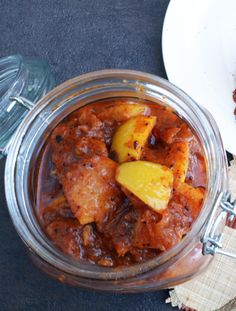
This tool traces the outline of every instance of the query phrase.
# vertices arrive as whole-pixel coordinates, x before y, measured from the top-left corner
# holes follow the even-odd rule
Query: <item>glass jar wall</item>
[[[168,82],[155,76],[135,71],[121,70],[105,70],[80,76],[64,83],[53,90],[41,100],[29,113],[17,131],[11,144],[7,161],[5,179],[7,201],[12,219],[18,233],[28,248],[34,262],[43,270],[52,276],[63,282],[88,288],[111,291],[134,292],[166,288],[190,278],[198,273],[207,266],[212,257],[202,255],[202,245],[200,240],[211,211],[215,204],[219,193],[227,189],[227,173],[225,155],[220,136],[213,118],[184,93]],[[60,252],[47,237],[40,225],[36,216],[34,195],[35,169],[38,156],[46,140],[55,126],[69,114],[77,109],[95,101],[121,97],[126,97],[146,100],[171,107],[175,112],[189,124],[198,137],[204,149],[207,171],[208,182],[206,198],[201,212],[187,236],[177,245],[154,259],[128,267],[106,268],[78,261]]]

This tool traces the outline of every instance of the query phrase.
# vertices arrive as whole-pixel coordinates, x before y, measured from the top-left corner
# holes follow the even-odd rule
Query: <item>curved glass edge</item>
[[[8,153],[8,150],[11,143],[11,140],[17,128],[21,123],[28,112],[28,108],[19,101],[18,101],[13,98],[23,98],[30,102],[34,105],[52,89],[55,85],[55,81],[48,64],[47,61],[39,59],[32,59],[24,58],[19,55],[5,57],[0,59],[0,158]]]

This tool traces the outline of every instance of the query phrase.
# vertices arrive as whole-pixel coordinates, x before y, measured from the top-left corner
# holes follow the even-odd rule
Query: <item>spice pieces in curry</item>
[[[40,221],[48,236],[58,248],[77,259],[84,260],[103,266],[119,266],[136,264],[152,258],[176,245],[187,234],[200,211],[203,203],[206,185],[206,169],[202,147],[187,123],[166,107],[148,102],[138,102],[126,99],[115,99],[91,104],[72,113],[55,128],[41,153],[38,165],[37,192],[37,209]]]

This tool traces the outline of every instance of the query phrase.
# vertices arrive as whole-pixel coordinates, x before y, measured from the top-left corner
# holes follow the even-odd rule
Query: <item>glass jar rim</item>
[[[8,148],[11,143],[11,139],[16,129],[22,121],[30,108],[55,85],[53,76],[46,61],[42,59],[24,57],[20,55],[12,55],[6,57],[0,58],[0,158],[8,153]]]
[[[0,101],[10,93],[10,94],[12,93],[12,89],[17,81],[18,81],[22,73],[23,65],[23,58],[21,55],[15,54],[17,55],[11,55],[6,57],[0,58],[0,66],[7,64],[5,63],[10,63],[15,64],[16,70],[14,78],[6,89],[6,91],[1,95],[0,100]],[[4,69],[4,74],[8,74],[7,73]]]
[[[54,99],[64,94],[64,92],[72,91],[75,86],[81,84],[85,86],[90,81],[94,81],[98,83],[104,79],[112,79],[118,77],[122,77],[123,81],[132,79],[135,86],[140,91],[143,86],[141,82],[145,83],[151,93],[158,86],[163,89],[163,101],[165,102],[166,93],[170,96],[177,96],[179,100],[185,104],[188,110],[198,117],[198,121],[203,125],[208,127],[211,131],[211,138],[216,138],[217,144],[209,146],[214,149],[214,155],[218,160],[218,169],[224,173],[223,176],[215,176],[215,182],[211,184],[214,187],[211,199],[216,199],[217,193],[223,188],[227,188],[227,178],[225,158],[222,155],[223,145],[215,122],[211,116],[198,105],[186,94],[180,89],[164,79],[153,75],[137,71],[127,70],[113,70],[111,69],[92,72],[76,77],[65,82],[55,88],[51,91],[42,99],[38,103],[29,113],[15,135],[10,148],[6,163],[5,178],[6,196],[11,217],[16,228],[23,241],[36,253],[44,260],[60,269],[72,274],[88,278],[102,279],[105,280],[132,277],[155,268],[166,263],[169,259],[177,256],[181,250],[187,249],[193,239],[202,229],[211,210],[209,203],[206,215],[200,215],[185,238],[175,246],[154,259],[129,267],[124,267],[120,272],[115,268],[96,267],[92,265],[87,269],[83,269],[79,262],[66,257],[58,251],[51,253],[51,249],[47,247],[37,239],[28,227],[22,216],[20,208],[18,205],[17,196],[15,190],[15,175],[16,163],[19,159],[18,153],[25,134],[36,116],[40,114]],[[206,209],[205,203],[202,211]],[[211,205],[215,204],[212,201]]]

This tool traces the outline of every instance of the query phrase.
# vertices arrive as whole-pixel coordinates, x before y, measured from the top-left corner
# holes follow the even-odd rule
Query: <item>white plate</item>
[[[235,117],[233,113],[235,104],[232,98],[232,92],[236,87],[235,77],[236,71],[236,0],[172,0],[169,5],[165,18],[163,29],[162,44],[164,63],[169,80],[190,95],[195,101],[209,110],[215,119],[219,127],[226,150],[236,155],[236,124]]]

